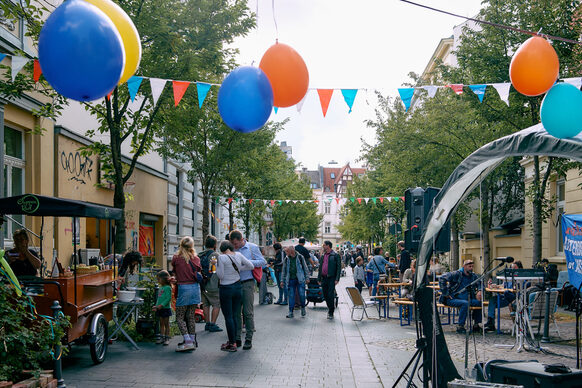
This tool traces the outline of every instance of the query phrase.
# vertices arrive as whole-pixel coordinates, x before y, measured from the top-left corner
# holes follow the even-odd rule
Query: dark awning
[[[122,218],[122,210],[117,208],[89,202],[30,194],[25,194],[19,196],[9,197],[0,199],[0,215],[11,215],[20,214],[36,216],[75,217],[86,217],[104,219],[112,219],[117,220]]]

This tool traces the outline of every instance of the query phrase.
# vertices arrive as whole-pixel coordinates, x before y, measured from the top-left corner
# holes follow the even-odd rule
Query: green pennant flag
[[[278,200],[279,205],[280,205],[284,202],[282,200]]]
[[[234,199],[237,204],[239,200],[239,199],[240,198],[236,198]]]
[[[350,199],[353,204],[355,201],[355,197],[351,197]]]
[[[220,202],[220,198],[218,197],[217,198],[216,196],[215,201],[217,204]]]
[[[393,198],[396,202],[400,201],[400,198],[398,197],[393,197]]]
[[[374,204],[376,204],[377,198],[375,197],[373,197],[372,200]]]

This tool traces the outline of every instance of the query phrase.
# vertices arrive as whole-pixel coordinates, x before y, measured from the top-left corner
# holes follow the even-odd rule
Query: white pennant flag
[[[303,204],[305,203],[305,200],[300,200],[300,203]]]
[[[508,97],[509,99],[509,93],[511,84],[509,83],[496,83],[492,84],[489,84],[494,87],[498,93],[501,100],[504,101],[509,107],[509,102]]]
[[[309,88],[308,90],[301,100],[301,101],[296,104],[296,106],[297,112],[301,113],[302,108],[308,93],[309,93]]]
[[[12,56],[12,81],[14,82],[15,79],[17,75],[21,70],[29,61],[29,59],[25,57],[17,56]]]
[[[297,200],[292,200],[292,201],[295,205],[297,202]]]
[[[386,197],[386,198],[390,203],[392,201],[392,197]]]
[[[369,198],[364,198],[365,203],[367,204],[369,200]]]
[[[264,205],[267,205],[269,201],[270,200],[263,200]]]
[[[579,90],[582,85],[582,78],[578,77],[573,77],[575,78],[568,78],[564,79],[564,82],[571,84],[577,88]]]
[[[157,102],[164,88],[167,81],[166,79],[152,78],[150,78],[150,83],[152,94],[153,102],[155,107],[157,104]]]
[[[291,200],[285,200],[286,204],[287,203],[291,202]]]
[[[438,86],[430,85],[426,86],[422,86],[422,89],[426,90],[429,98],[433,98],[435,96],[438,89]]]

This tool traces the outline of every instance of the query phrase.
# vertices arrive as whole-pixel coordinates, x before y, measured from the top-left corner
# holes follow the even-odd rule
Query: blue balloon
[[[121,77],[125,61],[125,54],[123,44],[119,33],[112,21],[106,14],[93,5],[82,0],[67,0],[56,9],[48,18],[41,31],[39,38],[39,62],[45,78],[54,89],[63,96],[79,101],[92,101],[103,97],[110,93],[116,86]]]
[[[269,117],[273,108],[273,93],[271,85],[266,75],[260,68],[248,66],[243,66],[232,71],[224,80],[219,90],[218,99],[218,106],[221,117],[227,126],[237,131],[245,133],[254,131],[260,128],[265,124]]]
[[[540,111],[541,119],[543,126],[549,134],[557,138],[570,138],[575,136],[582,131],[582,92],[574,86],[568,83],[558,83],[549,90],[543,100]]]

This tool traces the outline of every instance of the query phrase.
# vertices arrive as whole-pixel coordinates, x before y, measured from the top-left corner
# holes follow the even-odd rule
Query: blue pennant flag
[[[143,80],[143,77],[136,76],[132,76],[127,82],[129,94],[132,102],[133,102],[138,91]]]
[[[199,104],[199,108],[202,108],[203,102],[204,102],[208,92],[211,88],[211,84],[199,82],[196,83],[198,96]]]
[[[275,114],[279,113],[278,112],[278,110],[279,108],[275,106],[273,107],[274,109]]]
[[[561,217],[561,223],[563,243],[563,247],[567,266],[569,281],[575,288],[579,289],[582,282],[582,215],[576,214],[563,214]]]
[[[0,53],[0,62],[5,58],[7,54],[4,54]]]
[[[341,91],[345,101],[349,108],[349,112],[347,113],[352,113],[352,108],[358,90],[356,89],[341,89]]]
[[[469,85],[470,89],[478,96],[480,102],[482,103],[485,94],[486,86],[488,85],[484,84],[479,84],[475,85]]]
[[[414,88],[399,88],[398,91],[400,95],[400,97],[405,106],[406,111],[410,108],[411,102],[414,92]]]

